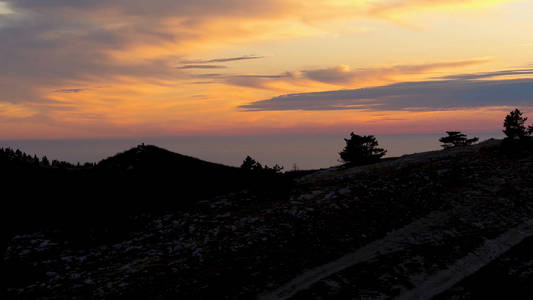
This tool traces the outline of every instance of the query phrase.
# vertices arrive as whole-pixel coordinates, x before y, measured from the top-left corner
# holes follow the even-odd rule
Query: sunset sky
[[[376,134],[427,133],[455,129],[473,132],[494,132],[499,130],[505,114],[516,106],[526,113],[533,113],[533,0],[330,0],[326,1],[260,0],[75,0],[0,0],[0,139],[112,138],[146,136],[261,135],[292,134],[336,134],[354,131]]]

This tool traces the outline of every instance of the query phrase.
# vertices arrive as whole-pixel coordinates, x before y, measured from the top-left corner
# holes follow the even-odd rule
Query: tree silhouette
[[[479,138],[475,137],[470,139],[467,138],[467,136],[459,131],[446,131],[447,135],[448,136],[442,137],[438,140],[444,145],[440,145],[445,149],[448,149],[460,146],[468,146],[479,141]]]
[[[352,165],[362,165],[377,162],[385,155],[387,151],[381,148],[378,148],[378,143],[375,137],[371,135],[365,136],[356,135],[352,132],[350,135],[350,139],[345,139],[346,145],[344,149],[339,154],[342,162]]]
[[[249,156],[247,156],[241,165],[241,168],[245,170],[252,171],[262,170],[263,169],[262,165],[251,157]]]
[[[247,156],[241,165],[241,169],[243,169],[249,171],[259,172],[266,173],[271,173],[276,174],[281,173],[281,171],[285,168],[276,164],[272,167],[270,167],[266,165],[262,165],[250,156]]]
[[[45,156],[43,156],[42,161],[41,160],[42,165],[46,167],[50,166],[50,163],[47,157]]]
[[[526,129],[525,122],[527,121],[527,117],[523,117],[521,111],[517,109],[513,110],[505,117],[504,124],[504,128],[503,132],[505,133],[507,140],[521,140],[529,136],[533,133],[533,126],[529,126],[529,129]]]
[[[277,174],[281,173],[281,172],[284,168],[284,167],[277,164],[276,164],[272,167],[270,167],[267,165],[264,166],[263,171],[273,174]]]

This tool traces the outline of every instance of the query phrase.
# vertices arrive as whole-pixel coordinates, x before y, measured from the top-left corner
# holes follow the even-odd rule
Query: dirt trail
[[[426,243],[430,239],[438,239],[439,231],[434,232],[431,230],[435,225],[444,221],[446,217],[446,212],[433,213],[406,226],[391,232],[384,237],[369,244],[334,261],[307,271],[283,286],[270,293],[260,296],[260,299],[266,300],[275,299],[287,299],[299,292],[306,289],[315,283],[327,277],[359,263],[373,258],[404,249],[413,245]]]
[[[494,239],[486,241],[482,246],[476,249],[471,253],[456,262],[448,268],[421,280],[418,282],[414,282],[416,288],[405,292],[397,299],[429,299],[447,290],[466,277],[474,273],[497,258],[498,257],[508,251],[513,247],[519,244],[528,237],[533,236],[533,220],[529,221],[506,232]]]
[[[369,244],[334,261],[307,271],[283,286],[270,293],[262,295],[259,299],[288,299],[300,292],[309,288],[314,284],[330,276],[340,272],[359,263],[407,249],[414,246],[432,243],[449,238],[450,231],[442,231],[443,226],[450,217],[450,211],[433,213],[400,229],[391,232],[384,237]],[[487,240],[483,245],[473,250],[467,255],[459,259],[446,269],[417,278],[413,283],[417,287],[401,294],[399,299],[428,299],[448,289],[466,277],[472,274],[521,242],[528,237],[533,236],[533,219],[505,232],[492,240]]]

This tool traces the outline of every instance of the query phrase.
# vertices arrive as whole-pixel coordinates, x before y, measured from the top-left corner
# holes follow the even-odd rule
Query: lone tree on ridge
[[[468,146],[479,141],[479,137],[475,137],[468,140],[467,136],[459,131],[446,131],[447,135],[448,136],[442,137],[438,140],[444,144],[440,145],[445,149],[448,149],[460,146]]]
[[[504,128],[503,132],[505,133],[506,137],[505,139],[510,140],[522,140],[530,136],[533,132],[533,125],[530,125],[529,128],[526,128],[525,123],[528,118],[521,115],[523,115],[521,111],[517,109],[513,110],[504,118]]]
[[[378,143],[375,137],[371,135],[365,136],[356,135],[352,132],[349,139],[344,139],[346,143],[345,147],[339,154],[342,162],[351,165],[363,165],[377,162],[385,155],[387,151],[381,148],[378,148]]]

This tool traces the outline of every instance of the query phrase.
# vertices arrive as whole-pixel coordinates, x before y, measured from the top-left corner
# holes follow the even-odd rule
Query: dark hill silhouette
[[[242,188],[246,185],[246,179],[245,172],[238,168],[208,162],[195,158],[179,154],[154,146],[140,145],[136,147],[101,161],[92,170],[95,176],[106,179],[102,184],[115,194],[114,197],[121,198],[125,194],[140,201],[141,207],[151,201],[151,206],[156,202],[163,208],[173,208],[180,207],[200,198],[227,192]],[[148,200],[143,205],[143,199]],[[167,200],[159,201],[162,197]]]
[[[69,163],[56,161],[49,163],[21,152],[3,148],[0,152],[1,181],[5,187],[4,192],[5,197],[3,215],[6,238],[15,234],[42,228],[61,228],[61,231],[85,242],[109,237],[122,236],[137,226],[142,226],[142,222],[133,220],[143,214],[159,214],[185,209],[198,201],[245,189],[253,189],[257,193],[275,193],[286,187],[287,180],[280,174],[259,174],[239,168],[222,165],[175,153],[155,146],[140,145],[131,149],[103,160],[96,164],[73,165]]]
[[[228,172],[236,173],[240,171],[239,168],[227,166],[220,164],[208,162],[192,157],[176,153],[151,145],[140,145],[131,149],[100,161],[96,166],[97,169],[105,169],[120,170],[124,172],[132,172],[139,173],[165,170],[171,172],[188,172],[193,171]]]

